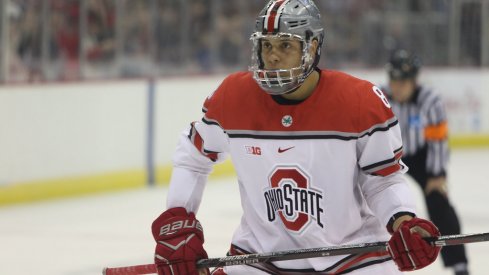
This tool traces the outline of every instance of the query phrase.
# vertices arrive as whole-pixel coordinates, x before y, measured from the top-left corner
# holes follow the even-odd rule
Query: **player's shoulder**
[[[250,91],[258,89],[258,86],[252,76],[251,72],[240,71],[227,75],[213,92],[209,94],[204,103],[203,110],[205,113],[212,105],[215,108],[219,108],[221,109],[227,106],[233,106],[239,103],[245,97],[250,94]]]
[[[363,79],[357,77],[345,72],[341,71],[325,69],[321,69],[322,76],[328,77],[327,78],[331,81],[337,83],[335,82],[342,83],[349,83],[353,85],[360,85],[364,84],[369,83],[369,82]]]
[[[324,77],[329,88],[338,89],[344,92],[361,93],[366,90],[371,90],[374,85],[370,82],[366,80],[359,78],[345,72],[338,71],[334,70],[321,70],[321,77]]]
[[[252,74],[251,72],[247,71],[238,71],[228,75],[225,79],[229,81],[246,82],[253,81]]]
[[[324,82],[327,89],[332,93],[334,93],[353,101],[359,101],[366,102],[374,100],[380,96],[379,92],[383,94],[379,88],[369,81],[359,78],[347,73],[339,71],[331,70],[322,70],[322,75],[320,76],[325,78]]]
[[[247,90],[247,89],[254,88],[257,86],[255,81],[253,80],[251,72],[240,71],[228,75],[224,78],[219,86],[216,90],[211,96],[214,97],[233,97],[240,93]]]
[[[391,110],[391,107],[384,93],[379,88],[369,81],[359,78],[343,72],[333,71],[329,70],[324,72],[325,80],[325,84],[328,90],[335,94],[336,98],[342,103],[342,108],[349,112],[354,117],[357,122],[357,126],[360,131],[371,128],[374,125],[382,124],[395,118]]]
[[[228,88],[236,88],[233,90],[242,90],[240,89],[235,89],[239,87],[244,87],[255,84],[255,82],[253,79],[252,74],[251,72],[243,71],[239,71],[233,73],[226,76],[222,82],[222,84]]]

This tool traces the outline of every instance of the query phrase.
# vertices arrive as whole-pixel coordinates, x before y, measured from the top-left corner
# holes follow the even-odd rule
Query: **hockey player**
[[[449,200],[446,184],[448,153],[448,134],[447,119],[443,104],[439,96],[430,89],[417,83],[417,78],[421,65],[420,58],[401,48],[393,53],[386,67],[390,79],[388,87],[384,89],[392,105],[393,111],[398,118],[401,129],[403,143],[404,147],[402,160],[410,167],[408,174],[417,182],[424,192],[427,208],[430,218],[438,227],[442,234],[460,234],[460,224],[456,213]],[[456,275],[468,275],[466,254],[463,246],[454,246],[444,248],[441,253],[445,266],[453,267]]]
[[[280,0],[269,2],[257,17],[255,31],[252,35],[253,49],[251,72],[238,72],[227,77],[217,89],[204,103],[202,120],[194,123],[182,135],[174,157],[174,166],[168,195],[167,208],[153,223],[152,230],[156,242],[155,261],[159,274],[199,274],[195,262],[205,257],[203,228],[196,218],[206,180],[213,164],[221,161],[230,153],[237,173],[243,213],[240,225],[234,233],[229,254],[258,253],[389,240],[389,249],[385,252],[284,261],[267,264],[259,264],[224,267],[213,271],[214,275],[229,274],[399,274],[403,271],[420,269],[432,263],[438,256],[439,248],[430,246],[422,237],[439,236],[438,229],[429,221],[416,217],[414,203],[403,174],[408,169],[400,160],[403,149],[398,122],[381,90],[368,82],[337,71],[321,70],[316,67],[320,58],[323,33],[319,11],[312,0]]]

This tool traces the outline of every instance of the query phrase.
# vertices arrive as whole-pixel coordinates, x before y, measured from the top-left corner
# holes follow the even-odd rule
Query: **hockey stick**
[[[197,263],[197,268],[205,268],[225,266],[250,264],[277,261],[291,260],[330,256],[357,254],[372,252],[381,252],[387,250],[387,242],[375,242],[352,245],[348,245],[329,247],[293,250],[256,254],[249,254],[199,260]],[[489,232],[487,233],[452,235],[447,235],[436,238],[426,238],[424,239],[433,245],[439,247],[489,241]],[[106,268],[102,271],[104,275],[129,275],[150,274],[157,273],[155,264],[148,264],[142,265],[113,268]]]

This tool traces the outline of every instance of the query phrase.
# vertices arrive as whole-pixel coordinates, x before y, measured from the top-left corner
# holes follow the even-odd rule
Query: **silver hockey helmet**
[[[321,19],[319,10],[312,0],[271,0],[260,13],[257,18],[254,32],[249,39],[253,42],[252,57],[252,62],[249,70],[253,73],[253,77],[260,87],[268,93],[272,95],[278,95],[288,93],[297,89],[313,71],[319,62],[324,35],[324,31],[321,23]],[[264,38],[282,38],[284,37],[292,37],[298,39],[302,45],[302,56],[301,65],[297,67],[289,69],[280,69],[268,70],[264,68],[264,63],[261,56],[261,40]],[[313,40],[318,40],[318,46],[316,51],[315,58],[311,55],[310,50]]]

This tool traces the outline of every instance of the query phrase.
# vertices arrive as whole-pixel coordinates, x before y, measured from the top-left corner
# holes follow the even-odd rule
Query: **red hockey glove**
[[[152,224],[152,233],[157,243],[155,251],[155,262],[159,275],[195,275],[200,274],[196,267],[196,261],[200,259],[209,258],[203,247],[204,239],[202,226],[198,220],[196,220],[194,213],[188,213],[183,207],[169,209],[160,215]],[[209,274],[209,270],[205,270],[205,274]]]
[[[402,222],[396,232],[394,232],[388,244],[388,250],[400,271],[411,271],[423,268],[427,266],[435,261],[441,249],[440,247],[433,246],[423,239],[421,232],[426,231],[423,235],[434,237],[440,236],[440,233],[437,227],[431,222],[427,220],[416,218],[410,219],[412,220]]]

